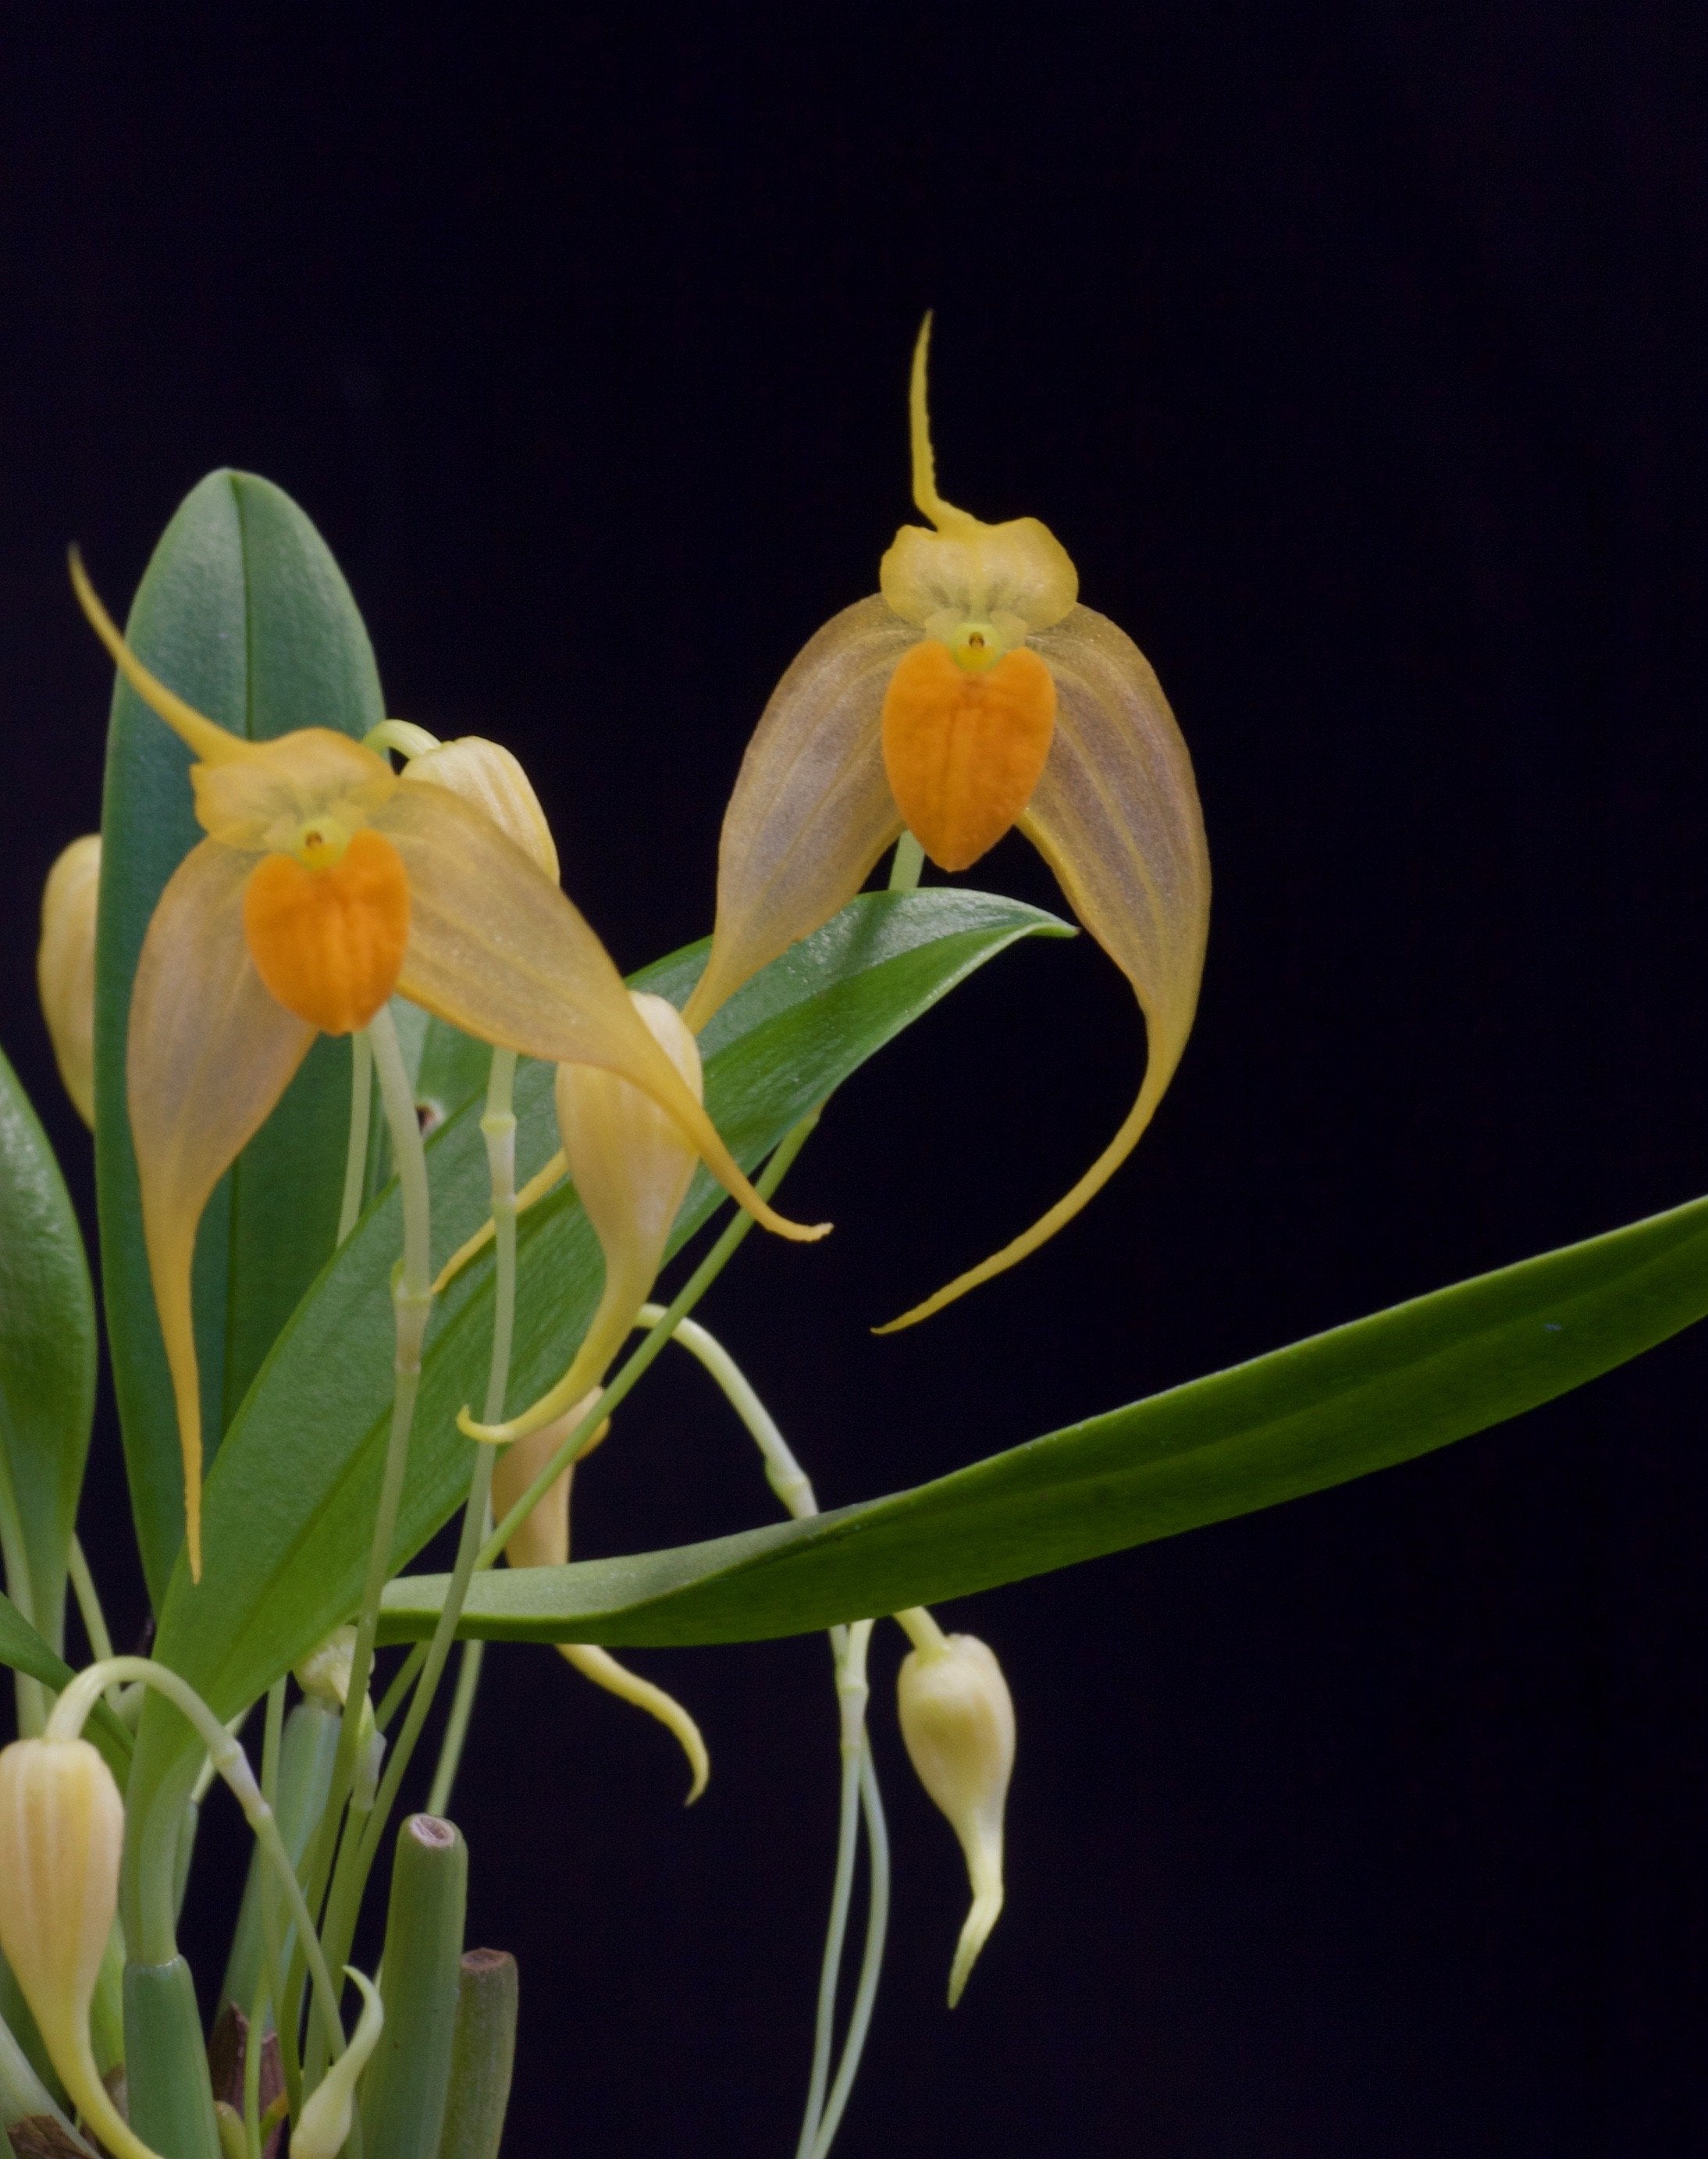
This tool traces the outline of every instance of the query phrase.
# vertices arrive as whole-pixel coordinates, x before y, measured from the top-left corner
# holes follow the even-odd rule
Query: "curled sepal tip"
[[[380,1993],[363,1974],[352,1966],[345,1966],[345,1975],[361,1992],[365,2002],[356,2029],[345,2048],[306,2101],[291,2136],[291,2159],[336,2159],[349,2137],[352,2124],[356,2084],[384,2032],[385,2012]]]
[[[697,1725],[689,1712],[666,1691],[631,1671],[604,1649],[590,1644],[559,1644],[563,1659],[593,1683],[655,1717],[677,1739],[690,1764],[691,1781],[686,1803],[691,1804],[704,1792],[710,1773],[709,1754]],[[593,1406],[598,1393],[591,1391],[550,1423],[505,1449],[494,1466],[492,1497],[495,1514],[505,1517]],[[569,1555],[572,1481],[576,1463],[567,1464],[512,1535],[505,1550],[511,1567],[564,1565]],[[608,1417],[598,1426],[582,1447],[581,1460],[608,1435],[611,1421]]]
[[[691,1768],[691,1785],[685,1804],[691,1805],[704,1793],[710,1774],[709,1754],[698,1726],[690,1713],[665,1690],[638,1675],[602,1648],[590,1644],[563,1644],[558,1645],[563,1658],[595,1685],[653,1716],[675,1737],[683,1751]]]

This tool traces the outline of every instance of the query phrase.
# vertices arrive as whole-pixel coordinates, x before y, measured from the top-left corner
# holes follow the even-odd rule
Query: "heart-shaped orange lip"
[[[898,665],[886,693],[881,723],[886,774],[903,817],[933,862],[951,874],[966,869],[1006,834],[1024,811],[1043,771],[1053,738],[1057,706],[1055,683],[1043,658],[1027,647],[1017,647],[982,673],[967,673],[939,640],[929,638],[909,650]]]
[[[410,892],[403,862],[389,839],[365,826],[353,834],[338,862],[326,867],[309,868],[292,855],[274,852],[260,861],[244,892],[244,925],[246,945],[263,983],[282,1006],[322,1032],[340,1036],[365,1027],[393,992],[402,968],[409,930]]]

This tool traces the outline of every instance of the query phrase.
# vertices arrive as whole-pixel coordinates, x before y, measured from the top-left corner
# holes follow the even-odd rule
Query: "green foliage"
[[[304,515],[275,486],[251,474],[221,470],[199,482],[175,514],[150,562],[130,615],[127,634],[138,655],[178,692],[227,729],[257,740],[313,725],[364,735],[384,714],[368,636],[337,566]],[[167,879],[201,835],[193,816],[186,748],[121,681],[112,702],[103,814],[96,1023],[97,1159],[105,1307],[137,1535],[150,1593],[158,1607],[183,1536],[182,1469],[173,1402],[143,1250],[135,1162],[125,1103],[125,1041],[131,987],[147,926]],[[284,1321],[331,1250],[339,1207],[348,1109],[347,1053],[319,1043],[272,1116],[214,1196],[201,1227],[194,1287],[207,1445],[212,1452]]]
[[[733,1537],[628,1558],[475,1576],[460,1631],[493,1639],[656,1645],[767,1638],[966,1594],[1266,1507],[1390,1466],[1481,1430],[1573,1389],[1708,1314],[1708,1199],[1465,1281],[1011,1450],[905,1493]],[[400,1641],[430,1633],[443,1588],[441,1578],[404,1577],[387,1589],[380,1638]]]
[[[157,1654],[191,1681],[222,1717],[234,1714],[356,1609],[366,1561],[390,1410],[393,1322],[390,1284],[401,1230],[395,1186],[371,1207],[297,1310],[233,1423],[205,1492],[204,1575],[198,1586],[180,1562],[163,1604]],[[987,894],[935,890],[911,895],[870,894],[774,963],[722,1010],[703,1035],[706,1105],[738,1160],[749,1168],[874,1052],[984,962],[1024,935],[1065,934],[1054,917]],[[468,1489],[472,1446],[454,1429],[457,1411],[480,1396],[489,1355],[493,1286],[489,1248],[442,1297],[428,1341],[395,1561],[401,1565],[449,1517]],[[571,1357],[596,1301],[603,1269],[597,1242],[572,1191],[563,1188],[523,1218],[512,1401],[525,1403],[556,1380]],[[489,1184],[477,1102],[468,1103],[429,1141],[437,1265],[486,1219]],[[550,1069],[524,1063],[516,1085],[519,1173],[531,1175],[556,1148]],[[137,1791],[158,1790],[189,1743],[183,1720],[150,1699],[139,1732]],[[705,962],[702,944],[645,971],[635,983],[681,1002]],[[677,1248],[709,1217],[722,1194],[703,1174],[691,1189],[673,1240]]]
[[[97,1362],[93,1293],[77,1222],[51,1148],[8,1062],[0,1054],[0,1545],[13,1597],[48,1646],[60,1647],[67,1565],[92,1422]]]
[[[54,1693],[62,1689],[74,1676],[71,1667],[41,1637],[9,1598],[0,1594],[0,1664],[37,1680]],[[97,1704],[86,1733],[97,1744],[122,1784],[127,1776],[133,1744],[131,1733],[103,1704]]]

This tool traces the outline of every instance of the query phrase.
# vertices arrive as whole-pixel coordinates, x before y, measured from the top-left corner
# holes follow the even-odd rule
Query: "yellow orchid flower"
[[[880,593],[841,611],[804,647],[774,693],[748,748],[722,826],[712,951],[684,1016],[696,1031],[748,978],[847,903],[905,829],[942,870],[960,872],[1017,826],[1044,856],[1076,916],[1129,979],[1146,1023],[1148,1059],[1136,1100],[1113,1140],[1068,1193],[1021,1236],[890,1324],[914,1323],[1028,1255],[1084,1207],[1137,1144],[1176,1069],[1193,1020],[1207,935],[1210,883],[1207,846],[1189,755],[1162,689],[1144,656],[1114,622],[1079,603],[1075,565],[1047,527],[1031,517],[988,526],[938,494],[925,396],[929,315],[914,352],[910,396],[914,500],[934,530],[904,526],[881,562]]]
[[[768,1227],[794,1239],[823,1235],[779,1217],[752,1188],[691,1090],[636,1015],[616,969],[596,935],[534,858],[453,788],[396,774],[380,754],[331,729],[308,728],[258,743],[233,735],[193,708],[142,666],[106,612],[73,551],[71,576],[83,609],[129,685],[195,753],[189,775],[204,838],[179,865],[161,894],[140,955],[128,1021],[127,1090],[149,1265],[173,1386],[185,1473],[187,1540],[193,1575],[199,1578],[202,1432],[189,1282],[197,1227],[213,1188],[279,1100],[318,1031],[339,1035],[366,1027],[395,991],[479,1039],[546,1061],[619,1073],[660,1111],[732,1195]]]

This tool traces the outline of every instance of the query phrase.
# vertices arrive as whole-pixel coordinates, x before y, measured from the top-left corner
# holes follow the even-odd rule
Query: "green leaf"
[[[92,1425],[96,1369],[96,1341],[92,1288],[77,1221],[49,1144],[8,1062],[0,1054],[0,1540],[13,1597],[50,1646],[60,1645],[68,1557]]]
[[[148,567],[131,614],[127,635],[143,661],[199,709],[234,732],[257,739],[313,725],[364,735],[384,714],[368,637],[339,571],[313,526],[282,491],[253,475],[220,470],[201,481],[177,511]],[[182,1474],[173,1401],[144,1254],[134,1157],[125,1105],[125,1039],[132,983],[147,926],[166,880],[201,835],[192,814],[188,751],[122,681],[116,688],[108,740],[97,966],[97,1162],[105,1303],[134,1512],[148,1592],[158,1609],[183,1537]],[[194,1286],[207,1444],[213,1451],[277,1333],[330,1251],[339,1207],[349,1103],[349,1046],[318,1042],[276,1112],[214,1196],[201,1226]]]
[[[475,1577],[460,1631],[491,1639],[654,1644],[766,1639],[965,1595],[1284,1502],[1402,1462],[1509,1418],[1581,1385],[1708,1315],[1708,1199],[1449,1287],[1002,1453],[905,1493],[733,1537],[627,1558]],[[430,1633],[443,1589],[443,1577],[406,1577],[388,1588],[380,1639],[398,1642]]]
[[[372,1206],[297,1311],[234,1422],[206,1489],[204,1577],[195,1586],[180,1563],[162,1612],[156,1654],[192,1681],[221,1716],[231,1716],[357,1608],[371,1530],[391,1401],[393,1325],[389,1281],[400,1244],[400,1212],[394,1188]],[[935,890],[863,898],[763,971],[716,1016],[703,1034],[706,1105],[738,1159],[751,1168],[867,1058],[984,962],[1024,935],[1072,934],[1051,915],[989,894]],[[489,1253],[456,1278],[441,1300],[429,1337],[395,1561],[401,1565],[449,1517],[468,1489],[472,1447],[455,1429],[456,1411],[483,1390],[490,1344],[492,1276]],[[564,1187],[522,1219],[512,1403],[528,1402],[560,1376],[590,1318],[603,1273],[597,1242],[573,1194]],[[436,1261],[443,1261],[486,1217],[489,1196],[478,1100],[468,1103],[429,1140]],[[525,1063],[517,1080],[519,1174],[529,1175],[556,1149],[550,1067]],[[154,1790],[184,1743],[183,1721],[149,1706],[142,1728],[142,1789]],[[704,943],[645,971],[635,982],[681,1002],[704,965]],[[703,1175],[696,1181],[675,1230],[674,1249],[706,1220],[722,1195]]]
[[[54,1694],[62,1690],[75,1675],[71,1667],[44,1641],[9,1598],[0,1594],[0,1663],[37,1680]],[[130,1732],[102,1702],[96,1705],[86,1731],[123,1783],[134,1744]]]

